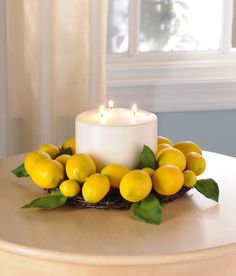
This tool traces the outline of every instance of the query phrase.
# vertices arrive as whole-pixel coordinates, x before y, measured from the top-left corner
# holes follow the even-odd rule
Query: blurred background
[[[236,117],[236,0],[85,0],[59,0],[55,1],[41,0],[0,0],[0,158],[32,150],[44,143],[62,144],[67,138],[74,136],[74,122],[76,114],[91,108],[96,108],[112,99],[117,107],[129,107],[135,102],[139,108],[158,114],[158,130],[160,135],[167,136],[175,142],[182,140],[192,140],[200,144],[203,149],[230,155],[236,157],[236,126],[234,122]]]

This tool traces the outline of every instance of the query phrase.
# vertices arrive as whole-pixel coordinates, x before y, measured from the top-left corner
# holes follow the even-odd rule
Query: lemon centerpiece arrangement
[[[89,155],[80,153],[75,153],[75,139],[71,138],[64,142],[62,146],[58,147],[51,144],[46,144],[39,147],[39,149],[31,152],[26,156],[23,163],[12,172],[18,177],[23,177],[30,176],[34,183],[48,192],[46,196],[35,199],[30,203],[23,206],[24,209],[37,208],[53,209],[63,205],[68,204],[81,208],[126,209],[130,209],[132,215],[139,220],[149,223],[156,224],[160,224],[162,216],[162,211],[161,204],[167,203],[174,200],[183,195],[192,188],[194,188],[206,197],[218,202],[219,196],[219,189],[217,183],[212,179],[198,179],[198,176],[202,174],[206,167],[206,162],[202,154],[201,148],[195,143],[191,141],[183,141],[175,144],[169,139],[159,135],[157,140],[158,150],[155,154],[148,146],[144,145],[139,160],[137,160],[137,168],[132,170],[121,164],[114,163],[108,164],[98,171],[95,162]]]

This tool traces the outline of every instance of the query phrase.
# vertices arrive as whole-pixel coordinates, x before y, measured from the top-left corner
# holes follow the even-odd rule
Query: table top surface
[[[78,209],[74,207],[64,206],[55,210],[21,209],[23,205],[38,197],[42,196],[46,193],[34,184],[30,178],[17,178],[10,171],[23,161],[24,155],[13,156],[0,161],[0,183],[1,189],[0,212],[0,249],[18,254],[29,255],[42,258],[94,264],[110,263],[123,264],[160,262],[165,261],[171,262],[181,258],[195,257],[199,256],[204,257],[211,253],[217,254],[230,247],[236,247],[236,221],[233,213],[236,208],[236,158],[209,152],[203,152],[207,162],[207,171],[198,178],[206,178],[210,177],[216,180],[219,186],[220,192],[219,204],[206,198],[195,190],[191,190],[182,198],[163,206],[163,219],[160,225],[145,224],[134,219],[128,211],[83,209]]]

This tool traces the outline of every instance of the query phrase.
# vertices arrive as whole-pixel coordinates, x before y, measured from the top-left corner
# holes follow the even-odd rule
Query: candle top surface
[[[97,125],[112,126],[119,126],[138,125],[157,120],[157,118],[155,114],[141,110],[137,109],[139,110],[133,111],[132,109],[124,108],[117,108],[111,109],[107,108],[102,112],[97,109],[84,112],[77,115],[77,120],[78,120],[85,123]]]

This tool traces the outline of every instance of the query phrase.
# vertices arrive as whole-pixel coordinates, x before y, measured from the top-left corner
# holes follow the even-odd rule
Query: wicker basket
[[[68,199],[67,203],[74,206],[78,208],[86,208],[107,209],[120,209],[120,210],[124,209],[128,209],[131,205],[132,203],[122,198],[119,192],[119,190],[113,189],[112,189],[106,197],[99,202],[95,204],[90,204],[92,203],[85,202],[82,196],[78,196],[71,198]],[[173,195],[169,196],[165,196],[158,194],[154,191],[153,191],[160,201],[161,204],[166,204],[175,200],[180,197],[182,197],[185,193],[191,189],[184,186],[183,186],[179,192]]]

